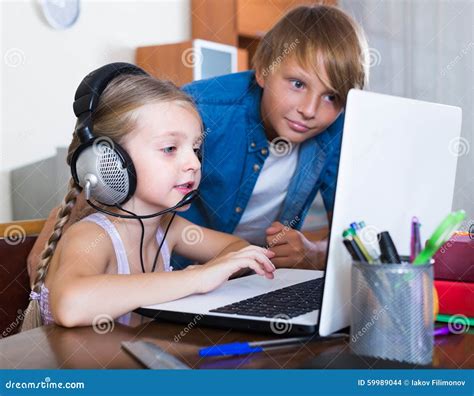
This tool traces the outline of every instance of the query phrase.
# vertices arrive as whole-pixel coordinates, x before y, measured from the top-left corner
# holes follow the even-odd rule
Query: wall
[[[134,62],[134,49],[138,46],[184,41],[190,39],[190,0],[114,1],[83,1],[81,3],[81,13],[77,22],[72,28],[61,31],[50,28],[46,23],[39,8],[39,1],[0,1],[2,63],[1,64],[0,132],[0,222],[9,221],[11,217],[11,201],[9,173],[12,169],[33,163],[56,154],[56,148],[69,145],[75,121],[72,109],[72,103],[75,90],[80,81],[88,72],[108,62],[119,61]]]

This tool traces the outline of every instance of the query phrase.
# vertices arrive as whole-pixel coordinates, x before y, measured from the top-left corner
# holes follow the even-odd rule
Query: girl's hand
[[[253,270],[258,274],[270,279],[274,279],[273,271],[275,271],[275,267],[270,260],[275,254],[269,250],[256,246],[248,246],[238,251],[232,252],[217,258],[203,265],[197,266],[192,266],[190,270],[195,271],[199,280],[198,293],[206,293],[215,289],[225,282],[235,273],[242,269],[247,268]]]

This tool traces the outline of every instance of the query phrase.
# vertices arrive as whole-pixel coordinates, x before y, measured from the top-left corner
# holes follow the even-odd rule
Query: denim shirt
[[[263,90],[256,83],[254,71],[247,71],[205,80],[196,81],[183,87],[184,91],[192,97],[203,120],[204,128],[202,179],[199,187],[200,195],[187,211],[178,213],[195,224],[232,234],[238,224],[250,198],[258,177],[269,151],[269,143],[266,137],[260,112],[261,99]],[[344,117],[343,113],[326,130],[316,136],[301,143],[298,164],[288,188],[288,192],[278,219],[282,223],[299,230],[318,191],[320,191],[327,211],[332,211],[334,199]],[[183,266],[174,261],[173,265],[179,268]]]

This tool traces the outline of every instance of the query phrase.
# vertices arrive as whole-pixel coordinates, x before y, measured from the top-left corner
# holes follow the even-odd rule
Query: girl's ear
[[[257,83],[263,90],[265,83],[265,78],[262,71],[260,70],[256,70],[256,74],[255,74]]]

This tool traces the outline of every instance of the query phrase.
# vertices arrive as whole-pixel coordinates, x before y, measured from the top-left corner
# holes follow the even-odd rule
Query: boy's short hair
[[[348,93],[351,88],[363,89],[368,83],[368,46],[363,30],[351,17],[341,10],[331,6],[318,5],[316,6],[301,6],[294,9],[284,16],[262,39],[253,58],[253,66],[257,72],[262,73],[264,77],[276,70],[286,58],[293,57],[304,68],[314,72],[328,88],[334,91],[340,104],[345,105]],[[319,69],[321,65],[325,68],[329,81],[322,79]]]

